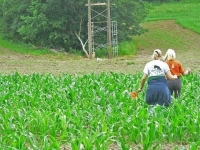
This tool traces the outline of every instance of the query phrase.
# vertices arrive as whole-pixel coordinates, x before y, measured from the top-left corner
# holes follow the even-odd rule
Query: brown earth
[[[127,56],[114,58],[110,59],[106,59],[102,61],[98,61],[95,59],[90,60],[86,58],[71,57],[67,54],[58,55],[54,56],[50,55],[35,56],[31,55],[26,55],[13,52],[6,49],[0,48],[0,73],[5,74],[9,74],[14,72],[18,72],[22,74],[42,73],[59,75],[63,73],[74,74],[78,74],[108,72],[112,71],[118,73],[131,73],[142,72],[145,63],[151,60],[151,55],[154,49],[158,48],[162,50],[164,54],[169,47],[175,50],[177,54],[177,59],[181,61],[184,67],[190,67],[192,71],[199,71],[200,59],[199,51],[200,45],[200,35],[194,32],[179,26],[173,21],[158,21],[154,22],[149,22],[142,25],[149,30],[141,36],[135,37],[134,36],[134,40],[141,41],[137,43],[138,52],[137,55]],[[162,34],[169,36],[171,40],[163,38]],[[160,33],[156,36],[151,36],[157,32]]]

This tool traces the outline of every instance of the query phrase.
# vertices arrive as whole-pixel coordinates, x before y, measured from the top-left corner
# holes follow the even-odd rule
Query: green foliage
[[[46,47],[56,49],[65,49],[65,51],[69,52],[70,48],[78,50],[82,49],[80,43],[74,33],[79,31],[81,26],[81,32],[80,36],[84,43],[87,39],[87,7],[84,5],[88,2],[60,0],[58,1],[50,0],[46,1],[26,0],[8,0],[0,2],[0,30],[7,38],[14,39],[16,41],[25,42],[29,44],[34,45],[37,47]],[[190,1],[190,3],[186,0],[178,2],[157,4],[153,3],[145,3],[141,1],[115,0],[112,3],[112,13],[111,19],[118,21],[119,55],[133,54],[131,48],[122,48],[126,42],[126,39],[130,39],[134,35],[139,35],[143,33],[144,29],[140,25],[143,21],[162,20],[175,19],[177,23],[184,27],[192,30],[200,34],[200,31],[198,17],[200,5],[195,0]],[[106,34],[103,36],[98,38],[97,41],[102,41],[106,42]],[[96,51],[101,56],[106,55],[106,51]],[[149,8],[150,10],[148,17],[147,15]],[[157,31],[158,34],[163,34],[165,33],[160,33]],[[145,45],[149,43],[146,41]],[[91,2],[97,2],[96,0]],[[81,18],[83,22],[80,22]],[[175,41],[169,41],[176,43]],[[132,47],[131,45],[126,47]]]
[[[108,50],[106,49],[98,49],[96,50],[95,51],[95,57],[103,58],[108,57]]]
[[[56,0],[58,1],[52,0],[43,1],[33,0],[7,0],[0,3],[0,8],[2,8],[0,14],[0,28],[2,33],[11,39],[17,40],[32,44],[38,46],[42,46],[51,48],[56,49],[60,49],[64,48],[67,52],[71,46],[74,49],[82,49],[80,42],[75,35],[75,32],[81,34],[79,35],[83,42],[87,41],[88,35],[87,37],[88,27],[87,29],[88,12],[87,7],[84,5],[88,2],[80,0]],[[146,15],[146,11],[145,6],[143,2],[139,0],[135,1],[126,0],[120,1],[120,2],[116,0],[111,3],[115,3],[115,18],[117,22],[118,20],[119,42],[128,39],[131,35],[138,34],[142,34],[142,29],[139,24],[143,21]],[[101,41],[106,39],[106,34],[98,39]],[[92,1],[93,3],[100,1]]]
[[[83,56],[83,54],[84,56],[83,51],[79,51],[72,48],[70,48],[68,52],[70,54],[78,55],[79,56]]]
[[[139,93],[136,99],[131,99],[129,93],[138,88],[142,74],[137,74],[133,75],[129,74],[103,73],[99,74],[71,75],[64,74],[60,76],[37,74],[21,75],[17,72],[9,75],[0,75],[0,81],[1,85],[0,92],[0,130],[1,132],[0,145],[1,150],[12,149],[71,149],[69,148],[78,149],[83,146],[86,149],[109,149],[110,145],[124,149],[163,149],[163,147],[176,147],[177,149],[190,147],[194,149],[200,146],[199,140],[200,136],[199,123],[199,89],[200,79],[198,74],[191,74],[182,78],[183,85],[182,96],[178,99],[174,99],[169,108],[164,108],[160,106],[150,107],[144,102],[145,96],[145,92]]]
[[[118,47],[119,55],[123,56],[124,55],[131,55],[136,54],[137,50],[136,49],[135,43],[132,41],[125,41],[118,44],[120,45]]]
[[[30,43],[37,46],[42,46],[56,49],[65,48],[66,52],[71,47],[77,48],[77,43],[78,41],[74,34],[75,31],[79,31],[79,25],[80,18],[86,29],[82,28],[85,33],[87,28],[87,23],[85,19],[87,10],[84,2],[71,1],[63,0],[56,1],[52,0],[44,1],[36,1],[38,0],[26,1],[26,2],[18,0],[8,0],[1,4],[2,10],[1,22],[2,24],[2,30],[4,34],[9,35],[8,37],[12,39],[17,39],[22,40],[25,42]],[[79,6],[85,6],[80,8]],[[78,49],[80,47],[80,43],[79,45]]]
[[[29,54],[39,55],[42,54],[48,54],[53,53],[48,50],[50,49],[45,48],[47,49],[43,48],[38,48],[31,45],[20,42],[14,42],[10,40],[6,39],[4,39],[4,38],[0,36],[0,47],[5,48],[6,48],[13,51],[18,53]]]
[[[135,35],[139,35],[143,33],[143,29],[140,25],[144,20],[146,18],[148,10],[145,3],[144,2],[140,0],[132,1],[123,0],[119,1],[120,0],[114,0],[113,3],[115,3],[116,7],[115,9],[116,13],[115,17],[118,24],[118,28],[119,42],[129,40],[131,36]]]
[[[0,28],[1,34],[2,32],[4,36],[12,39],[19,40],[19,41],[22,40],[21,36],[19,35],[18,30],[22,24],[21,15],[23,15],[27,14],[27,12],[26,10],[29,4],[30,4],[30,0],[8,0],[0,3],[0,9],[1,7],[0,16]]]
[[[22,36],[24,40],[32,43],[38,45],[40,45],[56,49],[64,48],[69,49],[70,45],[74,47],[77,40],[73,35],[74,27],[76,28],[78,24],[74,23],[75,19],[79,19],[76,17],[71,17],[74,16],[72,9],[74,9],[74,5],[65,1],[56,1],[50,0],[47,2],[42,2],[32,1],[31,5],[27,8],[27,9],[29,13],[30,14],[21,16],[22,22],[23,20],[23,25],[19,28],[19,32]],[[76,13],[77,13],[78,16],[78,10]]]
[[[135,43],[132,41],[123,41],[125,42],[120,42],[118,46],[118,54],[119,56],[130,55],[135,55],[137,51],[136,48]],[[103,58],[108,57],[108,49],[98,49],[96,50],[95,51],[95,56],[98,57]]]

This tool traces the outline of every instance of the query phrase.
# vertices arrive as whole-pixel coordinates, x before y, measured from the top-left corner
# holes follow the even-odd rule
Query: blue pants
[[[148,86],[146,94],[146,100],[147,104],[152,105],[156,105],[156,104],[164,106],[169,106],[169,105],[171,102],[171,94],[167,85],[167,81],[165,77],[158,77],[158,78],[148,81]]]

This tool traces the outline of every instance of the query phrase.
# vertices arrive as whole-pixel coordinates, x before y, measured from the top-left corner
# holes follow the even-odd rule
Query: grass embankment
[[[195,32],[200,34],[200,23],[199,19],[200,9],[200,3],[169,3],[165,4],[164,2],[164,4],[153,7],[145,21],[149,21],[166,20],[175,20],[177,24],[181,25],[183,27],[191,30]]]
[[[49,54],[51,53],[50,50],[46,49],[40,49],[30,45],[22,43],[6,40],[1,36],[0,37],[0,50],[1,54],[5,54],[11,52],[11,53],[14,52],[24,54],[31,54],[36,55]]]
[[[142,42],[143,45],[147,45],[145,46],[147,47],[152,45],[148,45],[148,43],[154,43],[152,44],[158,43],[155,45],[160,45],[160,47],[166,48],[170,47],[168,43],[171,43],[173,47],[177,48],[178,49],[182,49],[184,43],[188,42],[187,35],[180,35],[180,37],[179,38],[179,34],[173,32],[173,30],[165,32],[164,27],[165,29],[165,27],[164,23],[162,27],[156,26],[156,21],[173,20],[175,21],[175,23],[185,28],[195,32],[196,33],[200,34],[200,24],[199,17],[198,17],[200,13],[200,3],[165,3],[153,6],[144,22],[144,27],[150,28],[154,26],[158,29],[156,30],[152,30],[148,36],[149,37],[141,36],[142,38],[137,39],[136,42]]]
[[[175,50],[177,54],[177,59],[181,61],[185,67],[189,67],[194,70],[199,70],[198,66],[200,57],[198,53],[199,52],[200,42],[199,44],[200,36],[199,32],[200,28],[200,23],[198,20],[198,14],[200,14],[200,3],[170,3],[168,4],[155,5],[150,11],[148,16],[142,26],[149,31],[140,36],[134,36],[133,39],[136,45],[138,52],[139,56],[147,54],[147,55],[151,55],[154,49],[158,48],[162,50],[164,55],[167,49],[171,48]]]

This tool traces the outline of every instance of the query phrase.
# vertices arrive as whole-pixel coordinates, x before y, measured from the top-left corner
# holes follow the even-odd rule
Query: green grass
[[[151,30],[147,32],[148,33],[140,36],[134,36],[133,39],[134,42],[132,43],[136,44],[136,47],[141,47],[141,46],[145,48],[146,49],[154,49],[156,48],[167,49],[173,45],[173,48],[179,49],[183,49],[184,47],[185,46],[181,43],[185,43],[186,41],[185,37],[179,36],[176,35],[178,34],[171,32],[166,31],[168,30],[160,29],[152,30],[154,29]],[[156,26],[157,22],[149,22],[148,25],[148,27],[154,28],[152,27]]]
[[[190,49],[190,48],[195,51],[198,50],[199,45],[196,41],[195,36],[199,36],[197,35],[200,34],[200,21],[198,15],[199,17],[200,11],[200,4],[199,2],[193,3],[188,3],[172,3],[152,4],[150,8],[151,8],[147,17],[142,25],[143,26],[149,30],[145,33],[139,36],[133,36],[133,42],[135,43],[137,51],[138,50],[143,49],[148,50],[152,50],[158,48],[159,48],[164,51],[168,49],[168,48],[172,48],[181,53],[185,51]],[[172,23],[165,26],[165,22],[167,23],[168,20],[172,21],[181,26],[177,26]],[[188,30],[184,30],[184,29],[188,29],[193,31],[195,32],[188,32]],[[188,46],[189,44],[193,46]],[[182,31],[184,32],[179,32]],[[182,60],[184,59],[183,57]]]
[[[44,49],[40,48],[42,49],[39,48],[36,48],[30,45],[22,43],[10,41],[11,40],[5,40],[1,35],[0,38],[0,47],[1,49],[5,48],[14,52],[25,54],[41,55],[42,54],[51,54],[52,52],[48,49],[42,48]]]
[[[131,55],[136,54],[137,51],[135,45],[132,41],[125,41],[120,43],[119,42],[118,48],[119,54],[120,56],[127,55]]]
[[[175,22],[184,27],[194,31],[198,33],[200,33],[200,21],[199,17],[200,11],[200,3],[198,2],[194,3],[165,3],[158,5],[154,6],[153,9],[151,9],[149,14],[145,21],[149,21],[164,20],[175,20],[177,21]]]

